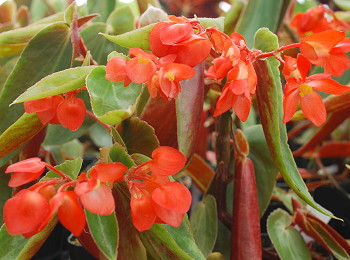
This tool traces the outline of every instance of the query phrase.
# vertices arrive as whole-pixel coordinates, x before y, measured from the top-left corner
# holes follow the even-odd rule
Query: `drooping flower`
[[[318,127],[326,121],[326,110],[321,97],[316,91],[320,91],[326,93],[338,95],[350,91],[350,87],[342,85],[331,79],[331,74],[317,74],[307,77],[307,74],[310,64],[304,64],[308,62],[300,53],[296,59],[290,57],[286,58],[286,62],[285,66],[289,69],[284,69],[282,73],[286,73],[287,83],[284,89],[284,99],[283,103],[284,109],[284,115],[283,122],[285,123],[291,120],[298,107],[299,101],[303,112],[306,117]],[[289,68],[295,66],[295,70],[290,70]]]
[[[18,187],[35,180],[44,172],[45,168],[45,163],[42,162],[40,158],[36,157],[35,157],[18,162],[11,165],[6,169],[5,173],[13,173],[13,174],[8,184],[9,187]]]
[[[106,73],[105,78],[110,81],[116,82],[117,83],[125,81],[124,82],[124,87],[128,86],[131,82],[131,81],[127,74],[126,69],[126,59],[125,59],[121,57],[112,57],[108,62],[106,66]]]
[[[126,62],[126,72],[131,81],[138,84],[148,82],[146,81],[150,80],[153,75],[156,71],[156,66],[154,62],[155,61],[157,57],[154,55],[150,53],[146,52],[139,48],[131,48],[129,52],[129,54],[132,58]]]
[[[67,98],[61,102],[57,108],[57,116],[58,120],[62,126],[73,131],[77,131],[81,126],[83,123],[85,119],[86,111],[86,107],[84,102],[82,99],[74,97],[70,97],[72,98]]]
[[[346,69],[349,68],[350,62],[348,58],[345,53],[350,51],[350,38],[345,38],[345,33],[343,32],[333,30],[329,30],[318,33],[313,34],[302,39],[300,46],[300,50],[303,55],[313,64],[317,65],[321,65],[324,69],[325,73],[330,74],[334,76],[341,76]]]

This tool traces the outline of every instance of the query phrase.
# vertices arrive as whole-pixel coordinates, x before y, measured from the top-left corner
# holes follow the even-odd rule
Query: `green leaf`
[[[82,162],[83,162],[82,158],[76,158],[78,159],[66,161],[63,163],[54,167],[56,169],[62,172],[66,175],[70,177],[72,180],[76,180],[79,174],[80,170],[82,166]],[[53,171],[51,170],[45,175],[44,179],[50,178],[58,178],[62,177]]]
[[[101,34],[105,37],[110,41],[120,45],[121,46],[129,48],[136,47],[138,47],[145,50],[150,50],[149,39],[151,30],[152,30],[155,24],[151,24],[149,25],[120,35],[114,36],[106,34]]]
[[[70,30],[66,23],[57,23],[46,27],[46,28],[41,31],[32,39],[30,41],[24,50],[7,80],[0,95],[0,132],[2,132],[10,125],[18,119],[24,113],[23,105],[20,104],[9,107],[12,102],[29,87],[42,78],[54,72],[67,68],[70,64],[72,49],[70,41]]]
[[[116,127],[126,147],[129,154],[140,153],[145,155],[151,157],[153,150],[159,147],[159,141],[155,135],[154,130],[148,123],[139,119],[139,118],[134,117],[129,119],[125,120]]]
[[[95,18],[95,22],[102,22],[106,21],[111,12],[115,9],[116,5],[116,1],[114,0],[89,0],[88,2],[87,0],[87,5],[88,13],[99,13],[100,15],[99,17]]]
[[[270,238],[279,256],[283,260],[290,260],[311,259],[310,253],[304,240],[298,231],[291,225],[292,221],[292,217],[288,213],[281,209],[278,209],[271,213],[267,220],[267,230]]]
[[[131,155],[128,155],[124,147],[119,144],[120,143],[115,143],[110,150],[109,155],[110,158],[112,162],[118,162],[122,163],[129,168],[135,165],[133,161],[130,156]]]
[[[279,47],[278,39],[277,35],[273,33],[267,28],[260,28],[256,33],[254,37],[255,37],[254,48],[257,49],[261,50],[264,52],[270,52],[278,49]]]
[[[5,225],[2,226],[0,232],[0,257],[5,260],[10,259],[14,259],[18,260],[31,259],[40,248],[46,240],[50,234],[57,223],[57,218],[53,217],[46,226],[41,232],[27,239],[20,235],[13,236],[8,233]]]
[[[0,33],[0,43],[1,45],[6,44],[20,44],[29,42],[37,33],[48,26],[47,24],[40,24],[36,25],[32,25],[25,27]]]
[[[252,160],[254,165],[258,196],[259,208],[260,216],[263,216],[264,213],[269,204],[271,197],[275,184],[278,171],[274,164],[274,161],[270,154],[266,152],[268,148],[264,135],[263,130],[261,125],[256,125],[245,129],[244,132],[249,144],[249,153],[248,157]]]
[[[125,5],[125,6],[117,8],[110,14],[106,22],[106,23],[113,28],[112,33],[116,35],[122,34],[131,31],[135,29],[134,22],[135,17],[129,5]]]
[[[204,96],[204,90],[203,86],[204,82],[204,62],[195,66],[196,72],[193,78],[187,80],[181,81],[181,85],[182,89],[176,101],[177,132],[177,136],[179,149],[187,158],[191,157],[196,147],[197,139],[199,131],[203,108]]]
[[[168,225],[165,225],[165,227],[170,234],[183,251],[185,252],[194,259],[199,260],[203,259],[204,260],[206,259],[197,245],[193,237],[192,231],[190,227],[190,223],[188,219],[187,214],[186,213],[185,215],[180,226],[176,228]]]
[[[91,100],[92,109],[95,115],[103,122],[111,125],[120,123],[123,120],[131,116],[132,113],[131,106],[136,103],[136,100],[141,90],[141,85],[132,83],[127,87],[123,87],[123,82],[117,83],[112,82],[105,79],[105,67],[100,66],[94,69],[89,75],[86,80],[86,84]]]
[[[347,0],[334,0],[334,3],[340,8],[345,11],[350,11],[350,2]]]
[[[85,66],[81,67],[72,68],[68,69],[54,73],[42,79],[27,90],[12,103],[18,103],[43,98],[60,94],[78,89],[85,86],[85,79],[87,76],[96,66]]]
[[[38,133],[44,128],[40,120],[35,113],[30,114],[24,113],[20,118],[5,131],[0,135],[0,158],[1,158],[13,152],[17,149],[23,145]]]
[[[0,169],[0,225],[4,224],[3,223],[3,207],[5,203],[8,199],[12,197],[12,188],[8,186],[8,183],[11,177],[11,174],[5,174],[5,167],[4,167]]]
[[[282,7],[283,1],[267,0],[263,1],[259,0],[250,0],[247,5],[236,26],[235,31],[239,33],[246,39],[247,45],[251,48],[254,42],[254,35],[256,31],[260,28],[265,27],[269,28],[271,31],[276,32],[278,28],[278,23]]]
[[[99,147],[112,146],[112,137],[108,131],[100,124],[98,123],[96,123],[89,129],[90,137],[96,146]]]
[[[54,159],[57,164],[59,164],[63,163],[66,159],[67,158],[75,158],[82,157],[83,155],[83,145],[76,139],[72,140],[72,141],[65,143],[61,145],[45,146],[44,147],[45,150],[50,152]]]
[[[288,139],[287,135],[286,126],[282,123],[283,111],[282,99],[283,99],[282,89],[279,72],[279,62],[274,58],[271,57],[266,60],[259,60],[255,62],[254,66],[258,77],[257,96],[260,117],[262,124],[265,136],[271,155],[275,162],[277,168],[284,178],[285,182],[307,203],[322,213],[329,216],[334,217],[328,213],[319,205],[315,202],[309,193],[307,188],[302,178],[299,173],[291,151],[287,143]],[[260,38],[258,33],[255,42],[256,40],[256,46],[259,46]],[[275,39],[275,37],[271,32],[271,39]]]
[[[6,57],[21,53],[23,49],[27,46],[27,43],[19,43],[17,44],[4,44],[0,45],[0,58]]]
[[[149,254],[156,260],[162,260],[166,259],[173,260],[195,260],[191,257],[182,250],[164,226],[160,224],[154,224],[151,229],[140,233],[140,237]]]
[[[207,28],[211,27],[216,26],[219,31],[223,32],[224,30],[224,22],[225,18],[223,17],[219,17],[217,18],[197,18],[197,19],[204,28]]]
[[[108,54],[117,49],[119,52],[123,52],[127,53],[127,51],[124,47],[117,46],[100,35],[98,34],[101,32],[106,33],[108,28],[107,24],[99,22],[86,27],[81,31],[81,37],[83,38],[84,42],[89,50],[90,50],[93,57],[97,62],[99,64],[103,65],[107,63],[107,58]]]
[[[87,221],[91,235],[95,242],[97,246],[103,254],[108,260],[115,260],[117,257],[117,252],[119,237],[118,223],[116,217],[115,212],[109,215],[105,216],[95,214],[85,209],[86,217]]]
[[[140,27],[143,27],[153,23],[156,23],[165,21],[169,21],[169,19],[167,13],[162,10],[162,9],[149,5],[146,11],[140,16],[139,23]]]
[[[235,0],[232,4],[231,8],[230,9],[227,13],[224,14],[225,18],[224,23],[224,32],[228,35],[232,34],[233,33],[238,20],[242,11],[242,10],[244,7],[245,6],[242,0]]]
[[[206,195],[195,207],[191,215],[190,221],[193,232],[193,236],[198,246],[206,258],[211,253],[214,247],[216,241],[218,230],[218,218],[217,213],[216,202],[215,198],[211,195]]]
[[[147,260],[147,255],[146,250],[141,241],[139,237],[139,232],[135,228],[132,222],[130,215],[130,193],[125,182],[119,182],[114,184],[114,190],[113,194],[115,199],[118,203],[116,203],[116,214],[119,225],[119,238],[118,255],[118,259],[128,259]]]

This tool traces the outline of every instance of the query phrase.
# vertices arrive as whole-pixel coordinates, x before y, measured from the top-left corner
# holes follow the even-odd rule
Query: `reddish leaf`
[[[350,108],[350,101],[349,103],[350,96],[350,92],[348,92],[341,95],[334,96],[330,96],[325,99],[324,102],[327,112],[327,113],[336,112],[340,110],[342,110]]]
[[[318,152],[318,156],[322,158],[341,158],[350,156],[350,142],[327,142],[327,143],[322,145],[322,146]]]
[[[308,183],[306,183],[306,185],[309,191],[311,191],[319,187],[330,184],[331,182],[328,180],[322,180],[320,181],[316,181]]]
[[[300,148],[294,152],[293,153],[294,156],[300,156],[305,153],[309,151],[315,147],[321,142],[327,138],[344,120],[350,116],[350,108],[346,108],[348,109],[341,110],[334,113],[328,118],[325,124],[321,126],[312,138],[305,144]]]
[[[214,176],[214,171],[200,156],[195,153],[192,157],[192,158],[186,169],[186,173],[192,178],[192,180],[197,187],[203,192],[205,192],[208,188],[210,183]]]

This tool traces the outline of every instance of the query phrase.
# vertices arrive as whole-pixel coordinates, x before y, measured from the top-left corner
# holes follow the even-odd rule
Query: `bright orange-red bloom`
[[[255,93],[257,81],[257,77],[254,69],[252,63],[248,60],[249,61],[238,60],[238,62],[229,73],[227,77],[227,82],[223,89],[222,94],[217,102],[215,111],[214,116],[215,117],[223,113],[232,108],[236,114],[238,118],[242,121],[246,121],[248,117],[250,111],[251,103],[251,95]]]
[[[27,113],[36,113],[44,126],[48,123],[55,124],[60,124],[64,127],[73,131],[78,130],[84,121],[86,113],[86,107],[84,101],[79,98],[75,98],[79,91],[73,91],[65,93],[65,99],[60,95],[53,96],[41,99],[30,101],[24,102],[24,108]]]
[[[105,78],[110,81],[112,81],[118,83],[124,81],[124,87],[128,86],[131,82],[131,81],[127,74],[126,69],[126,59],[125,59],[121,57],[112,57],[108,62],[106,66],[106,73]]]
[[[350,26],[346,22],[339,20],[334,14],[333,10],[329,9],[326,5],[319,5],[321,6],[310,8],[306,13],[297,13],[293,18],[290,24],[292,27],[296,28],[300,38],[312,33],[316,33],[331,29],[336,30],[340,30],[345,31]]]
[[[49,203],[42,195],[37,192],[24,189],[17,193],[14,197],[7,200],[4,206],[4,220],[8,232],[13,235],[17,235],[22,234],[26,237],[30,237],[25,234],[34,232],[35,233],[39,232],[39,228],[49,212]]]
[[[165,223],[175,227],[180,226],[183,216],[189,209],[191,202],[191,194],[184,185],[176,182],[170,182],[168,176],[176,173],[182,169],[186,162],[186,157],[176,149],[164,146],[154,150],[152,154],[153,159],[133,169],[127,173],[125,177],[131,194],[131,201],[130,201],[132,220],[137,230],[142,231],[149,229],[155,223]]]
[[[350,38],[345,38],[345,33],[343,32],[332,30],[322,32],[313,34],[302,39],[300,46],[300,51],[311,63],[316,65],[320,65],[324,67],[325,73],[330,74],[334,76],[341,76],[346,69],[349,68],[350,62],[348,58],[345,53],[350,51]]]
[[[169,17],[173,22],[161,22],[156,24],[153,28],[150,34],[150,46],[152,51],[156,56],[161,57],[171,54],[175,54],[178,56],[174,62],[188,65],[193,67],[206,59],[209,55],[212,44],[211,43],[205,34],[204,28],[200,25],[198,21],[191,21],[185,18],[170,16]],[[194,31],[196,29],[196,34]]]
[[[331,79],[331,75],[327,74],[317,74],[307,77],[307,73],[310,65],[309,61],[303,57],[300,53],[297,58],[285,57],[286,59],[285,69],[283,71],[287,79],[287,83],[284,89],[284,99],[283,103],[284,109],[284,115],[283,122],[285,123],[291,120],[298,107],[299,101],[300,101],[302,111],[307,118],[317,126],[319,126],[326,121],[326,110],[324,106],[322,98],[313,90],[315,90],[337,95],[350,91],[350,88],[342,85]],[[294,67],[294,70],[290,69]]]
[[[5,173],[13,173],[13,174],[8,184],[9,187],[18,187],[35,180],[43,173],[45,169],[45,164],[40,160],[42,159],[35,157],[37,158],[32,158],[28,159],[15,163],[11,165],[6,169]]]
[[[90,174],[90,178],[86,178],[86,174],[81,174],[79,178],[79,182],[75,188],[75,192],[79,197],[80,201],[84,207],[86,209],[96,214],[103,215],[110,215],[114,211],[115,207],[115,203],[112,194],[111,190],[105,182],[114,182],[120,180],[123,175],[127,171],[127,167],[120,163],[108,163],[106,164],[99,164],[93,168]]]
[[[154,62],[155,61],[157,57],[150,53],[146,52],[139,48],[131,48],[129,52],[129,55],[133,58],[126,62],[126,70],[127,74],[131,81],[138,84],[148,82],[146,81],[150,80],[153,75],[156,71],[156,66]]]

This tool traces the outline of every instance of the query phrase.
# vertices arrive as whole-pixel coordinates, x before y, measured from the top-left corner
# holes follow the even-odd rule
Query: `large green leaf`
[[[311,256],[309,251],[304,240],[298,231],[291,225],[292,221],[292,217],[288,213],[281,209],[278,209],[271,213],[267,220],[267,230],[270,238],[279,256],[283,260],[301,260],[299,259],[311,260]]]
[[[190,223],[186,214],[184,217],[180,226],[176,228],[168,225],[165,225],[165,227],[170,234],[183,251],[187,253],[190,256],[197,260],[206,259],[197,245],[194,239],[190,225]]]
[[[94,69],[89,75],[86,80],[86,85],[88,89],[91,100],[92,109],[95,115],[103,122],[111,125],[120,123],[123,120],[131,116],[132,113],[131,106],[136,103],[136,100],[141,90],[141,85],[132,83],[127,87],[123,87],[123,82],[117,83],[112,82],[105,79],[105,67],[100,66]]]
[[[101,34],[105,37],[112,42],[124,47],[130,48],[134,47],[138,47],[145,50],[150,50],[150,46],[149,42],[150,32],[153,28],[155,24],[151,24],[144,27],[119,35],[115,36],[113,36],[106,34]]]
[[[87,3],[87,8],[89,13],[99,13],[100,15],[99,17],[95,18],[95,21],[102,21],[102,22],[106,21],[111,12],[115,9],[117,0],[88,0]]]
[[[113,193],[116,203],[116,215],[118,220],[119,228],[119,237],[118,256],[118,260],[131,259],[143,260],[147,260],[147,255],[146,250],[141,241],[139,237],[139,232],[135,228],[130,217],[130,194],[128,189],[125,183],[120,182],[114,184],[114,188]]]
[[[135,165],[129,154],[126,152],[125,148],[118,143],[115,143],[111,148],[109,153],[109,157],[112,162],[119,162],[123,164],[129,168]]]
[[[24,113],[23,105],[19,104],[8,107],[12,102],[29,87],[42,78],[56,71],[66,69],[70,64],[72,52],[72,49],[70,41],[70,30],[67,24],[63,23],[56,23],[45,28],[32,38],[22,53],[19,59],[7,80],[0,95],[0,132],[4,131],[7,127],[17,120]]]
[[[66,175],[70,177],[72,180],[76,180],[79,174],[80,170],[82,166],[82,162],[83,162],[82,158],[78,158],[74,160],[70,160],[66,161],[63,163],[54,167],[56,169],[62,172]],[[51,170],[45,175],[44,179],[50,178],[58,178],[62,177],[53,171]]]
[[[140,233],[140,237],[149,254],[151,255],[153,259],[158,260],[165,260],[163,259],[172,260],[195,260],[182,250],[164,226],[160,224],[154,224],[151,229]]]
[[[198,203],[194,209],[191,215],[190,221],[193,232],[194,238],[198,246],[206,258],[210,254],[214,247],[216,241],[218,230],[218,218],[217,213],[216,202],[215,198],[211,195],[206,195],[201,202]]]
[[[0,135],[0,158],[1,158],[13,152],[24,144],[43,129],[44,127],[41,122],[39,118],[37,117],[35,113],[31,114],[24,113],[20,118],[5,131]]]
[[[115,260],[117,257],[117,251],[119,238],[119,234],[118,225],[115,213],[114,211],[111,215],[103,216],[85,210],[87,222],[92,236],[96,244],[105,257],[109,260]]]
[[[244,130],[244,134],[245,134],[249,144],[249,153],[248,157],[252,160],[254,165],[258,196],[259,208],[260,216],[262,216],[268,206],[273,190],[275,184],[278,171],[274,164],[274,161],[270,154],[266,152],[268,148],[261,125],[255,125]]]
[[[204,62],[195,66],[196,72],[193,78],[187,80],[181,81],[181,91],[176,101],[177,132],[177,136],[179,149],[187,158],[191,157],[195,150],[197,142],[203,108],[204,96]]]
[[[27,90],[12,103],[18,103],[43,98],[60,94],[78,89],[85,86],[85,79],[87,76],[96,66],[85,66],[81,67],[72,68],[68,69],[54,73],[42,79]]]
[[[154,130],[147,122],[143,121],[138,118],[133,117],[129,119],[125,120],[116,127],[130,155],[131,154],[136,153],[140,153],[150,157],[154,149],[156,149],[159,145],[159,141],[155,135]]]
[[[31,38],[37,34],[40,31],[48,26],[47,24],[39,24],[37,25],[32,25],[25,27],[0,33],[0,43],[1,45],[6,44],[18,44],[25,43],[29,42]]]
[[[4,260],[8,260],[12,259],[21,260],[31,259],[40,248],[45,241],[48,237],[55,226],[57,222],[57,218],[53,217],[46,226],[41,232],[27,239],[20,235],[13,236],[8,233],[5,225],[2,226],[0,232],[0,258]]]
[[[262,1],[260,0],[250,0],[247,5],[236,26],[235,31],[241,34],[246,39],[247,45],[251,48],[254,42],[254,35],[256,31],[260,28],[265,27],[269,28],[271,31],[276,32],[278,28],[278,24],[281,8],[282,10],[283,1],[269,0]]]
[[[255,62],[254,66],[258,77],[257,96],[260,117],[262,124],[265,136],[271,155],[275,162],[277,168],[284,178],[285,182],[308,204],[324,214],[330,216],[334,217],[328,213],[319,205],[315,202],[309,193],[307,188],[302,178],[299,173],[291,151],[287,143],[288,139],[287,135],[286,126],[282,123],[283,111],[282,98],[283,100],[281,81],[280,83],[279,63],[275,58],[271,57],[266,60],[259,60]],[[259,33],[258,31],[255,41],[255,47],[264,51],[266,47],[268,48],[266,33],[267,35],[266,28],[264,33]],[[270,39],[271,42],[276,41],[276,37],[272,32]],[[264,42],[260,40],[260,35],[263,35],[265,40]]]

